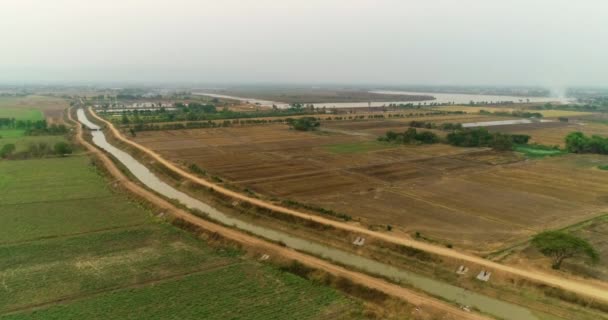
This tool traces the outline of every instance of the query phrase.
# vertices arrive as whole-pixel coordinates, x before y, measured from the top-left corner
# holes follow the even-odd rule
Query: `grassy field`
[[[0,319],[176,319],[194,318],[215,319],[260,319],[275,318],[298,319],[321,319],[343,315],[350,319],[360,317],[361,309],[359,303],[343,296],[331,288],[320,286],[296,276],[242,257],[242,252],[235,249],[212,247],[187,232],[155,220],[152,213],[112,190],[105,179],[98,174],[86,156],[0,162],[0,293]]]
[[[121,226],[139,224],[146,221],[145,215],[141,214],[141,209],[123,200],[108,189],[89,163],[88,157],[77,157],[12,161],[0,161],[0,171],[4,173],[0,178],[0,223],[5,229],[0,235],[0,243],[8,243],[69,234],[88,232]]]
[[[553,156],[565,154],[566,152],[562,150],[547,147],[532,145],[519,145],[515,147],[515,151],[520,152],[530,158],[541,158],[549,156]]]
[[[68,105],[66,101],[62,99],[52,97],[34,96],[29,96],[25,97],[0,97],[0,118],[14,118],[18,120],[27,120],[34,121],[46,119],[50,123],[57,123],[62,122],[61,115],[63,111]],[[52,140],[56,143],[59,139],[65,141],[65,139],[58,137],[25,137],[23,129],[0,129],[0,147],[5,144],[11,143],[15,144],[17,148],[17,152],[24,150],[31,142],[46,142],[46,140]]]
[[[17,116],[23,117],[26,121],[29,113],[30,120],[40,120],[36,118],[31,118],[34,116],[46,118],[48,122],[61,122],[63,110],[69,106],[68,102],[65,99],[51,96],[44,96],[30,95],[23,97],[0,97],[0,110],[6,110],[4,111],[0,111],[0,114],[5,114],[1,117],[11,117],[18,118]],[[19,115],[15,115],[15,111],[19,113]]]
[[[27,108],[4,107],[0,107],[0,118],[14,118],[18,120],[22,120],[27,121],[25,120],[35,121],[44,119],[43,113],[39,109]]]
[[[439,110],[456,111],[461,111],[469,113],[477,113],[483,110],[491,112],[511,112],[516,110],[521,111],[537,112],[541,114],[546,118],[569,117],[574,117],[587,116],[592,114],[589,112],[576,111],[560,110],[544,110],[528,109],[521,107],[503,107],[481,106],[446,106],[438,108]]]
[[[352,303],[342,297],[332,290],[317,286],[294,275],[286,274],[271,268],[248,263],[233,264],[191,274],[172,281],[164,281],[148,286],[130,288],[118,290],[91,299],[87,298],[74,302],[67,306],[55,306],[45,310],[3,317],[2,319],[181,319],[318,319],[324,318],[341,319],[350,317],[348,313],[339,314],[349,307],[353,307]]]
[[[15,150],[16,154],[18,152],[27,151],[31,144],[35,144],[44,143],[52,147],[58,142],[67,142],[68,140],[63,136],[23,136],[23,132],[19,131],[17,136],[12,137],[8,137],[4,136],[0,141],[0,146],[7,144],[15,144],[16,149]]]
[[[375,141],[365,141],[363,142],[359,142],[345,143],[325,146],[326,150],[332,153],[338,154],[342,154],[363,153],[378,150],[382,150],[392,148],[398,145],[383,142]]]
[[[26,120],[35,121],[44,119],[43,113],[37,109],[24,108],[4,107],[0,107],[0,118],[14,118],[18,120]],[[4,138],[15,138],[23,136],[25,130],[17,129],[0,129],[0,137],[3,138],[0,143],[7,143]],[[0,101],[0,105],[2,104]]]

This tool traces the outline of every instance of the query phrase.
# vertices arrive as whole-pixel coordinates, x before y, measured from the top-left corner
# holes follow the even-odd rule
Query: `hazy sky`
[[[406,0],[394,1],[322,0],[214,0],[0,0],[0,82],[53,81],[241,82],[338,83],[538,85],[553,86],[578,85],[608,85],[608,0],[526,0]]]

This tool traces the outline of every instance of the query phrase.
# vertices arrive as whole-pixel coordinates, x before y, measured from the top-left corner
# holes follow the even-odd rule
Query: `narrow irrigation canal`
[[[292,236],[288,234],[259,226],[230,217],[214,208],[176,189],[162,181],[147,168],[127,153],[111,145],[106,139],[105,135],[98,126],[89,121],[83,109],[78,108],[77,112],[78,120],[92,131],[93,143],[112,155],[119,161],[139,180],[149,188],[164,196],[178,201],[187,207],[205,212],[209,217],[226,225],[232,226],[270,240],[283,242],[289,247],[305,252],[326,258],[336,262],[405,283],[428,293],[459,304],[474,307],[483,312],[501,319],[516,320],[535,320],[539,319],[529,310],[520,306],[492,298],[423,276],[347,252],[307,240]]]

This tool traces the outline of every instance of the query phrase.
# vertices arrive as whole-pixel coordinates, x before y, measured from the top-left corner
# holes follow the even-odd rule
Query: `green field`
[[[68,305],[54,306],[45,310],[2,317],[2,319],[219,319],[330,319],[353,318],[346,310],[356,306],[330,289],[318,286],[294,275],[284,273],[268,267],[247,263],[234,263],[187,275],[175,280],[163,281],[148,286],[127,288],[76,301]]]
[[[549,156],[555,156],[559,155],[566,154],[566,152],[562,150],[540,145],[517,145],[514,150],[523,154],[530,158],[541,158]]]
[[[362,308],[359,303],[344,296],[330,288],[319,285],[273,267],[242,257],[242,252],[235,249],[212,247],[191,234],[155,219],[151,212],[110,189],[106,180],[98,174],[86,155],[63,158],[0,161],[0,288],[0,319],[262,319],[275,318],[288,319],[359,318]]]
[[[45,117],[42,111],[43,109],[51,107],[57,108],[57,105],[63,103],[67,105],[65,101],[57,98],[33,96],[15,98],[13,97],[0,97],[0,118],[14,118],[18,120],[28,120],[33,121],[44,120]],[[13,143],[17,145],[18,151],[22,151],[25,147],[25,145],[30,143],[35,140],[42,139],[44,137],[24,137],[25,130],[19,129],[14,129],[0,128],[0,146],[9,143]],[[18,138],[31,138],[27,141],[23,142]]]
[[[363,141],[365,142],[346,143],[330,145],[324,146],[325,150],[337,154],[344,154],[363,153],[367,152],[392,148],[396,147],[396,145],[384,142],[376,141]]]
[[[15,152],[20,152],[28,150],[29,146],[32,144],[45,143],[52,147],[55,144],[60,141],[67,142],[67,139],[63,136],[24,136],[22,130],[18,130],[18,135],[11,137],[4,136],[0,141],[0,147],[6,144],[15,144],[16,148]]]
[[[26,120],[35,121],[44,119],[43,113],[39,109],[31,108],[7,107],[0,107],[0,118],[14,118],[18,120]]]
[[[0,118],[14,118],[18,120],[28,120],[35,121],[44,119],[44,115],[40,110],[32,108],[26,108],[10,107],[0,106],[0,114]],[[24,135],[24,130],[14,129],[0,129],[0,136],[4,139],[0,139],[0,144],[5,144],[4,138],[13,138],[20,137]],[[6,104],[6,101],[0,103],[0,105]]]
[[[89,164],[89,159],[83,156],[77,157],[10,161],[0,161],[0,200],[0,225],[3,230],[0,234],[0,243],[15,242],[53,236],[86,232],[146,222],[146,217],[141,208],[126,201],[108,189],[102,179]]]

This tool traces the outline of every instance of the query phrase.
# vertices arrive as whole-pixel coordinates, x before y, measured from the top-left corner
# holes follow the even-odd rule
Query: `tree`
[[[72,152],[72,148],[68,143],[64,142],[59,142],[54,145],[54,149],[55,153],[60,155],[63,156],[67,154],[71,154]]]
[[[5,144],[0,150],[0,157],[5,158],[6,158],[12,154],[15,150],[16,149],[15,144]]]
[[[309,131],[316,130],[320,125],[320,123],[316,118],[312,117],[302,117],[304,118],[299,118],[294,120],[292,119],[288,119],[288,122],[291,127],[296,130],[303,131]]]
[[[539,249],[541,253],[553,259],[552,266],[555,269],[559,269],[564,260],[572,257],[585,256],[591,259],[591,261],[595,263],[599,260],[599,254],[590,243],[583,239],[565,232],[559,231],[546,231],[535,236],[532,241],[532,244]]]
[[[499,151],[503,151],[512,150],[513,148],[513,142],[510,136],[505,134],[496,133],[494,136],[494,140],[492,144],[492,148],[495,150]]]
[[[439,142],[439,138],[435,133],[428,131],[424,131],[422,132],[417,134],[416,136],[416,140],[424,144],[433,144]]]

